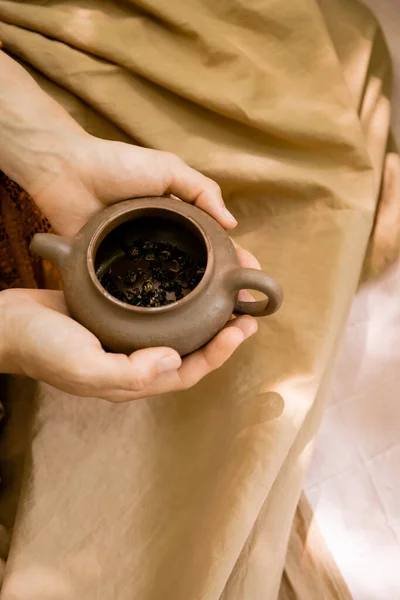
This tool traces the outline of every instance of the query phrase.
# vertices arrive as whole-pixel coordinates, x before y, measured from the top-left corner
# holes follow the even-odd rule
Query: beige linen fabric
[[[54,96],[92,133],[174,152],[220,183],[226,202],[241,224],[235,238],[259,257],[265,270],[278,278],[286,293],[285,306],[276,316],[260,321],[260,331],[227,365],[188,392],[122,405],[71,397],[42,384],[35,400],[31,444],[1,597],[5,600],[161,600],[273,600],[278,597],[291,525],[321,414],[335,351],[360,275],[374,221],[385,160],[390,114],[388,56],[376,22],[362,6],[349,0],[229,1],[194,0],[56,1],[0,2],[0,38],[7,50],[25,64],[46,90]],[[388,226],[375,227],[364,268],[365,274],[378,271],[396,252],[396,236],[391,234],[398,192],[389,185],[392,201],[380,204]],[[287,563],[286,579],[295,583],[303,565],[293,560]]]

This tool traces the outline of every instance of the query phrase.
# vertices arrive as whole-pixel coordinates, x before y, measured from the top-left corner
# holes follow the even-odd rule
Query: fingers
[[[96,395],[98,389],[102,395],[106,389],[107,396],[112,390],[140,393],[154,381],[159,376],[170,371],[176,371],[182,365],[182,360],[176,352],[169,348],[153,348],[137,351],[130,356],[108,353],[99,347],[98,351],[92,351],[77,359],[72,375],[76,380],[78,368],[83,377],[78,379],[78,383],[84,380],[90,388],[87,395]],[[84,366],[78,367],[78,362]]]
[[[243,248],[233,240],[232,241],[236,250],[241,267],[246,268],[261,269],[261,266],[259,262],[256,257],[252,255],[249,251]]]
[[[182,360],[176,352],[168,348],[155,348],[140,350],[129,356],[107,353],[100,347],[95,351],[85,348],[82,356],[78,354],[73,362],[72,369],[65,377],[69,382],[68,391],[77,395],[98,397],[115,402],[124,402],[187,389],[194,385],[211,372],[219,368],[226,362],[242,343],[257,331],[258,325],[256,320],[248,316],[242,316],[229,322],[226,326],[208,345]]]
[[[251,253],[240,246],[233,240],[232,241],[236,250],[241,267],[248,268],[261,269],[260,263]],[[240,290],[238,296],[238,300],[241,301],[254,302],[255,298],[246,290]]]
[[[178,353],[169,348],[155,348],[138,351],[130,356],[105,352],[97,338],[83,327],[65,314],[65,306],[62,299],[62,293],[33,290],[10,290],[2,293],[1,302],[5,307],[3,329],[8,354],[7,363],[12,364],[12,372],[21,373],[50,384],[66,392],[80,396],[93,396],[113,400],[115,395],[125,391],[138,394],[162,374],[179,369],[182,361]]]
[[[169,171],[169,183],[164,193],[168,193],[173,194],[185,201],[195,205],[215,218],[221,225],[227,229],[232,229],[237,226],[237,221],[227,209],[223,200],[221,190],[218,184],[211,179],[206,177],[195,170],[191,168],[178,158],[173,155],[167,155],[166,159],[163,157],[160,162],[166,160],[165,166]]]
[[[258,325],[256,320],[248,316],[244,316],[230,321],[222,331],[206,346],[186,358],[179,372],[184,389],[191,387],[211,372],[221,367],[232,355],[242,343],[251,336],[257,332]]]
[[[213,181],[190,167],[176,155],[170,153],[146,149],[120,142],[111,142],[92,138],[92,148],[89,160],[92,183],[96,195],[105,202],[110,203],[126,198],[145,196],[158,196],[166,194],[172,194],[185,201],[194,204],[212,216],[225,228],[232,229],[238,224],[226,208],[218,185]]]
[[[35,377],[69,393],[84,397],[96,397],[117,402],[120,396],[127,393],[136,397],[142,397],[144,389],[148,388],[158,377],[172,370],[176,372],[182,362],[180,356],[170,348],[155,348],[138,351],[130,356],[105,352],[99,344],[89,343],[85,346],[75,347],[72,353],[68,347],[62,358],[58,348],[53,345],[52,364],[40,357],[41,363]],[[55,362],[63,358],[63,362],[59,364],[57,370]]]
[[[238,296],[238,300],[244,302],[253,302],[257,300],[246,290],[240,290]]]
[[[242,316],[231,321],[208,345],[182,360],[176,352],[169,348],[151,348],[138,351],[129,356],[105,352],[96,337],[65,314],[65,306],[60,292],[12,290],[6,295],[10,304],[5,331],[13,341],[12,363],[17,368],[11,372],[22,373],[43,381],[68,393],[85,397],[96,397],[115,402],[128,401],[190,388],[211,372],[224,364],[241,344],[258,330],[256,320],[248,316]]]
[[[229,322],[221,332],[203,348],[184,359],[181,368],[175,371],[171,371],[159,377],[151,384],[138,393],[124,391],[115,395],[112,401],[123,402],[187,389],[193,386],[210,373],[220,367],[227,361],[243,342],[257,331],[258,325],[256,320],[248,316],[242,316]]]

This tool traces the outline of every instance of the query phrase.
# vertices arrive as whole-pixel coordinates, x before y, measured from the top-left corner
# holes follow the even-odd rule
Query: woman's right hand
[[[257,320],[247,316],[242,316],[231,321],[208,345],[182,360],[174,350],[169,348],[153,348],[136,351],[129,356],[106,352],[96,337],[70,317],[61,292],[32,290],[10,289],[0,293],[0,372],[22,374],[46,382],[65,392],[79,396],[96,397],[115,402],[123,402],[190,388],[210,372],[218,368],[227,360],[243,341],[257,331]]]

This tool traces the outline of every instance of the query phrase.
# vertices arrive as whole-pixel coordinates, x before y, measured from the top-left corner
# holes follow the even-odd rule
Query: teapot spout
[[[39,233],[34,235],[30,246],[30,250],[44,259],[49,261],[59,268],[63,267],[64,263],[71,254],[72,246],[72,241],[66,238],[57,235],[45,233]]]

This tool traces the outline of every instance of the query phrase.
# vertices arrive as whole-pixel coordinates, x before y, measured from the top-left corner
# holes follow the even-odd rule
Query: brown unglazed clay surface
[[[261,271],[240,268],[236,252],[228,235],[216,221],[198,208],[175,199],[150,197],[126,201],[108,208],[98,214],[71,240],[50,234],[36,234],[30,248],[36,253],[54,263],[61,273],[66,301],[73,317],[95,334],[105,347],[111,351],[129,353],[140,348],[162,346],[172,347],[184,356],[204,345],[226,324],[233,312],[258,316],[270,315],[278,309],[282,301],[282,291],[277,282]],[[132,305],[126,302],[126,289],[108,291],[101,283],[113,269],[134,269],[149,270],[150,261],[144,257],[142,261],[131,260],[129,253],[142,242],[150,244],[165,244],[175,249],[193,263],[201,265],[202,275],[194,289],[168,305],[153,307]],[[238,292],[246,287],[266,293],[266,300],[255,302],[237,301]],[[118,271],[116,277],[125,278]],[[141,292],[145,283],[141,282]]]

